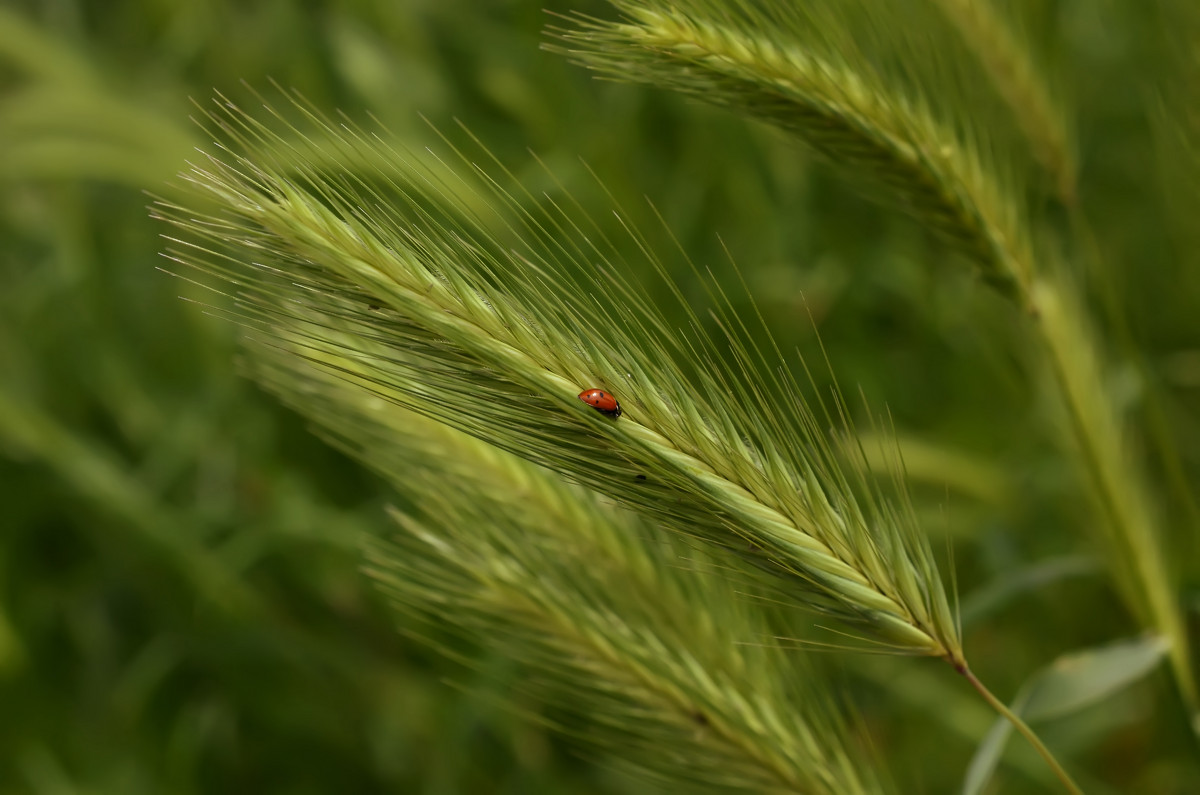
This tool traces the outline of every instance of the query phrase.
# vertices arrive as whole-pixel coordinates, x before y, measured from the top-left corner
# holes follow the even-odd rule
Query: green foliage
[[[175,3],[13,0],[0,15],[0,692],[0,779],[11,792],[677,792],[685,782],[724,791],[950,791],[962,786],[974,756],[996,762],[997,791],[1060,791],[1061,785],[1028,743],[988,741],[994,710],[939,660],[863,655],[863,638],[953,660],[1028,719],[1086,792],[1188,793],[1199,790],[1188,613],[1200,573],[1193,492],[1198,473],[1195,225],[1200,169],[1194,55],[1200,16],[1181,0],[1080,2],[663,0],[523,2]],[[433,135],[416,112],[448,131],[459,116],[497,158],[426,156]],[[222,291],[154,273],[162,248],[240,281]],[[320,110],[251,108],[237,82],[265,85],[269,74]],[[217,108],[229,130],[191,126],[187,97],[210,97],[214,85],[249,112]],[[898,447],[855,407],[829,397],[830,370],[899,428]],[[614,423],[573,398],[595,384],[615,391],[627,413]],[[183,227],[164,245],[142,190]],[[953,250],[1012,300],[999,300],[944,255]],[[1156,633],[1127,655],[1106,645],[1145,629]],[[193,184],[167,182],[188,158],[205,172]],[[553,49],[623,82],[595,81]],[[855,648],[813,658],[802,647],[847,644]],[[1032,693],[1055,714],[1025,710]]]

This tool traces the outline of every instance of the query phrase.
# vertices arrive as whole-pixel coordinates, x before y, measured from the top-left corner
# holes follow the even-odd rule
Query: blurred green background
[[[1057,557],[1087,555],[1075,527],[1087,516],[1024,365],[1022,320],[898,214],[872,205],[776,132],[650,89],[604,83],[541,48],[549,10],[612,14],[600,0],[355,0],[337,1],[4,0],[0,27],[0,792],[61,793],[226,792],[603,793],[655,791],[621,777],[497,701],[517,672],[496,658],[466,671],[399,637],[387,609],[358,573],[357,536],[386,531],[387,490],[352,461],[331,450],[236,372],[238,329],[177,298],[198,293],[159,271],[162,229],[148,219],[146,191],[171,197],[173,176],[206,140],[189,118],[217,89],[244,105],[273,79],[325,110],[380,122],[418,147],[434,138],[418,114],[447,129],[459,119],[537,189],[529,147],[608,225],[605,201],[580,164],[584,159],[642,227],[655,227],[648,197],[698,265],[727,269],[724,240],[781,346],[816,358],[815,324],[843,387],[888,410],[912,447],[909,461],[926,526],[952,540],[963,599]],[[1014,5],[1035,46],[1078,109],[1083,196],[1133,332],[1165,401],[1166,422],[1193,476],[1200,450],[1200,325],[1194,320],[1200,283],[1191,241],[1195,161],[1166,161],[1149,109],[1186,107],[1189,97],[1172,2],[1018,2]],[[901,791],[946,791],[954,786],[990,719],[960,683],[929,676],[931,662],[884,660],[850,664],[851,693]],[[1039,588],[1000,603],[967,632],[967,647],[982,677],[1002,696],[1058,653],[1137,631],[1087,562],[1069,565]],[[1052,733],[1115,791],[1184,792],[1196,781],[1165,676]],[[1164,493],[1169,524],[1182,514]],[[680,269],[685,293],[704,300]]]

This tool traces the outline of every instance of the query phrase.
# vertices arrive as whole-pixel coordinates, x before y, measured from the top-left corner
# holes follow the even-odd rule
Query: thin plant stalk
[[[995,696],[975,675],[969,668],[963,667],[958,670],[979,694],[1027,740],[1051,769],[1067,791],[1075,795],[1082,795],[1082,791],[1032,729],[1002,701]]]
[[[1108,400],[1102,365],[1082,312],[1071,299],[1073,291],[1048,280],[1036,284],[1035,305],[1040,309],[1036,322],[1052,378],[1062,400],[1076,454],[1099,512],[1107,522],[1103,540],[1111,570],[1127,605],[1140,620],[1171,641],[1169,656],[1174,677],[1196,732],[1200,733],[1200,708],[1186,626],[1174,593],[1175,578],[1166,564],[1161,533],[1146,483],[1139,469],[1131,464],[1133,455],[1122,420]]]

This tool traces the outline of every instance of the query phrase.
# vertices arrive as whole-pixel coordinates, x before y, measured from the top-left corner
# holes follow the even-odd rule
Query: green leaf
[[[1027,683],[1020,700],[1021,715],[1029,721],[1039,722],[1066,716],[1096,703],[1140,679],[1153,670],[1169,650],[1169,644],[1163,636],[1153,635],[1094,649],[1062,656]]]
[[[1065,655],[1031,677],[1021,689],[1013,703],[1012,712],[1030,723],[1055,719],[1077,712],[1102,700],[1139,680],[1156,667],[1169,650],[1169,644],[1163,636],[1152,635]],[[962,791],[966,795],[974,795],[983,791],[990,780],[1012,730],[1012,724],[1003,718],[998,718],[980,745],[967,770]]]

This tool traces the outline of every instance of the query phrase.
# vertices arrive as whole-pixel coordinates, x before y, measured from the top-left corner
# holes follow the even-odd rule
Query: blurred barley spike
[[[880,189],[938,234],[977,267],[982,277],[1011,296],[1024,297],[1033,276],[1031,251],[1018,205],[994,168],[983,160],[976,139],[934,115],[920,95],[899,96],[881,81],[866,61],[854,58],[845,40],[805,47],[834,20],[813,19],[803,4],[761,4],[707,0],[610,1],[626,18],[616,22],[578,15],[565,18],[574,28],[551,27],[551,34],[563,44],[549,46],[603,76],[657,85],[763,120],[801,138],[812,148],[865,182],[871,194]]]
[[[806,793],[833,795],[882,792],[869,760],[856,753],[825,679],[802,666],[799,654],[782,652],[747,600],[737,598],[726,576],[713,576],[703,552],[659,532],[635,515],[510,454],[401,407],[404,392],[420,387],[419,362],[399,366],[406,353],[360,335],[345,312],[324,313],[312,306],[304,318],[279,317],[260,345],[251,344],[246,362],[251,374],[279,398],[315,421],[335,444],[370,465],[391,483],[405,509],[394,514],[399,528],[393,539],[369,543],[367,569],[406,617],[401,630],[425,642],[447,648],[456,632],[523,665],[516,703],[550,705],[587,719],[572,722],[585,739],[606,750],[614,762],[673,784],[690,783],[702,791],[733,793]],[[305,301],[300,286],[288,298]]]
[[[1052,182],[1057,198],[1067,205],[1073,204],[1076,197],[1077,157],[1061,105],[1038,70],[1029,51],[1018,38],[1010,22],[1004,19],[991,0],[933,0],[959,33],[968,49],[976,55],[995,90],[1001,97],[1028,145],[1031,154]]]
[[[539,209],[530,195],[523,205],[464,157],[456,171],[437,159],[391,148],[383,139],[309,114],[305,132],[290,128],[285,139],[222,98],[207,119],[219,136],[219,152],[189,172],[197,210],[159,201],[154,212],[178,229],[166,256],[237,286],[238,317],[264,333],[296,336],[280,324],[303,322],[308,345],[353,359],[378,346],[375,378],[388,387],[388,399],[560,473],[686,536],[705,540],[787,580],[796,603],[857,622],[886,648],[963,663],[959,634],[936,564],[906,502],[887,502],[863,469],[848,471],[823,430],[840,420],[815,416],[798,396],[803,393],[781,358],[756,350],[724,303],[714,308],[728,333],[714,340],[693,315],[694,336],[685,339],[648,305],[601,233],[545,196]],[[575,397],[586,387],[601,387],[617,395],[625,414],[614,421]],[[343,164],[339,170],[312,169],[306,150],[333,148]],[[387,173],[377,168],[382,151],[393,164]],[[662,263],[642,249],[661,275]],[[215,200],[212,214],[198,209]]]

